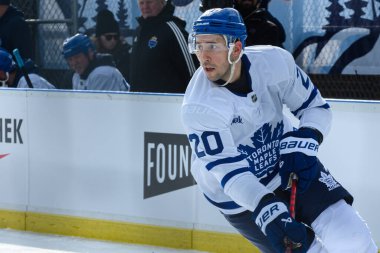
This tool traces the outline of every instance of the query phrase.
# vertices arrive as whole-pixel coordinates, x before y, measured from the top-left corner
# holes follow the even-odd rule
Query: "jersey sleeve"
[[[299,127],[311,127],[317,129],[325,136],[327,135],[331,127],[332,115],[330,107],[321,95],[319,91],[312,82],[310,78],[301,68],[297,66],[292,55],[286,51],[282,50],[282,56],[287,67],[288,73],[286,73],[290,78],[285,79],[285,81],[280,83],[279,89],[282,102],[288,106],[294,116],[300,120],[300,124]]]
[[[37,75],[32,73],[33,74],[29,74],[29,77],[32,83],[33,87],[33,88],[42,89],[55,89],[55,86],[50,83],[45,79],[40,76]],[[28,84],[25,78],[26,77],[21,77],[18,83],[17,87],[20,88],[29,88]]]
[[[199,170],[192,174],[200,175],[196,179],[201,188],[203,177],[211,177],[215,178],[219,185],[219,189],[233,201],[219,202],[211,196],[205,196],[212,200],[213,204],[217,206],[222,210],[230,208],[235,203],[241,207],[253,211],[262,197],[271,191],[261,184],[252,172],[244,155],[239,152],[234,142],[229,126],[229,119],[213,109],[199,104],[187,104],[182,107],[182,119],[190,144],[198,162],[193,163],[196,167],[191,170]],[[204,183],[205,185],[210,184],[211,179]]]
[[[88,81],[89,87],[91,87],[91,90],[99,90],[118,91],[122,91],[129,90],[129,86],[121,74],[116,68],[108,66],[98,66],[90,75]]]

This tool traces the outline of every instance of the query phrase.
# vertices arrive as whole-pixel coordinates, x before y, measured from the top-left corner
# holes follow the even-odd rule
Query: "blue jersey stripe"
[[[318,92],[317,88],[315,86],[311,93],[307,101],[304,102],[301,107],[294,111],[292,111],[293,115],[295,115],[296,116],[300,110],[306,109],[314,99],[317,96]]]
[[[325,105],[317,106],[320,108],[327,109],[331,108],[330,107],[328,103],[323,104]]]
[[[224,164],[228,164],[238,162],[246,158],[246,155],[241,154],[235,157],[229,157],[217,160],[214,161],[207,164],[206,167],[207,170],[210,170],[219,165]]]
[[[239,174],[250,171],[251,170],[247,167],[242,168],[238,169],[237,169],[230,172],[226,174],[223,178],[221,182],[222,187],[224,188],[225,185],[228,181],[229,180],[236,175]]]
[[[216,202],[212,200],[205,195],[204,195],[207,200],[212,204],[217,207],[221,209],[225,209],[227,210],[234,209],[242,207],[240,206],[236,203],[234,201],[220,202]]]

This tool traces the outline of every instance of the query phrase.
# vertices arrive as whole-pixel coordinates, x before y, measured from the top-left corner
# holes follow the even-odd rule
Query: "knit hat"
[[[0,5],[10,5],[10,0],[0,0]]]
[[[107,9],[100,10],[96,18],[96,37],[100,37],[100,35],[107,33],[117,33],[119,36],[120,32],[119,25],[115,19],[113,13]]]

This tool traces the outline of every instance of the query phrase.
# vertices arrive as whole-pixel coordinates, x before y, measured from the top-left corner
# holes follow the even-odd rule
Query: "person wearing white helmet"
[[[0,87],[23,88],[29,88],[27,81],[23,75],[22,71],[19,69],[13,60],[12,55],[6,50],[0,47]],[[39,75],[37,70],[37,66],[29,59],[25,61],[25,68],[31,82],[32,82],[33,88],[40,89],[55,89],[55,86],[53,85],[44,78]]]
[[[269,253],[283,253],[289,246],[293,253],[315,252],[322,253],[338,253],[345,252],[376,253],[377,249],[366,224],[351,205],[354,198],[332,175],[317,158],[318,148],[328,133],[331,126],[332,113],[328,104],[306,74],[295,63],[291,54],[280,47],[270,46],[257,46],[245,47],[245,41],[247,37],[245,25],[238,11],[232,8],[218,8],[206,11],[194,22],[188,45],[190,52],[196,54],[201,66],[194,74],[186,90],[181,111],[182,121],[193,151],[193,156],[191,172],[206,199],[221,212],[227,221],[262,252]],[[290,214],[288,206],[290,197],[289,180],[294,173],[298,178],[295,211],[295,219]],[[285,104],[299,121],[298,125],[283,112]]]
[[[129,85],[115,65],[112,55],[108,54],[102,54],[96,53],[94,45],[88,36],[80,33],[66,39],[63,43],[63,51],[62,53],[70,68],[75,71],[72,80],[73,90],[96,90],[119,91],[129,91],[130,87]]]

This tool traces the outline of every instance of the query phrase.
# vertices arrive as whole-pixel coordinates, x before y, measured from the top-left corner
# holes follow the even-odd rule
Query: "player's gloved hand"
[[[284,134],[281,139],[280,144],[279,172],[281,179],[281,186],[284,190],[290,187],[290,174],[295,173],[298,177],[298,187],[297,191],[300,193],[305,192],[310,185],[311,181],[318,176],[318,164],[317,154],[319,145],[322,141],[322,134],[317,130],[309,128],[301,128],[298,130],[289,132]]]
[[[283,253],[285,252],[288,240],[292,241],[294,246],[292,250],[293,253],[306,253],[314,239],[314,232],[308,227],[303,224],[296,221],[291,217],[285,204],[277,199],[272,193],[264,196],[253,213],[253,217],[256,223],[272,244],[277,253]]]

